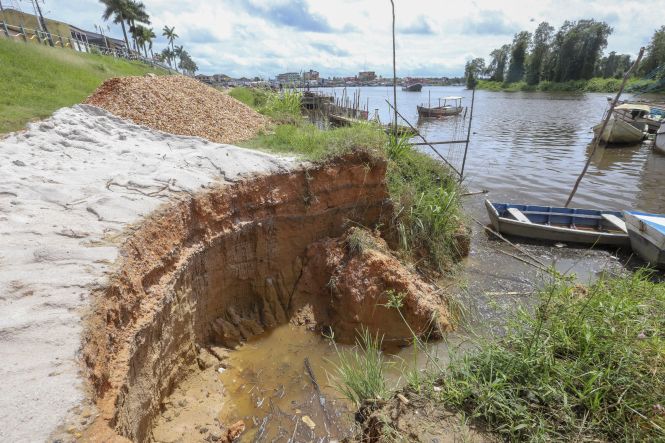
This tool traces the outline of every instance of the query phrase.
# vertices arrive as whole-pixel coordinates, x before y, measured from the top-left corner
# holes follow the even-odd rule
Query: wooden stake
[[[397,90],[396,67],[395,30],[395,9],[394,0],[390,0],[392,8],[392,39],[393,61],[393,80],[394,116],[394,130],[393,135],[397,138],[397,132],[398,124],[397,117],[398,119],[397,102]]]
[[[581,173],[578,177],[572,190],[564,206],[568,207],[573,198],[576,193],[580,183],[587,171],[593,157],[599,144],[601,137],[605,130],[613,112],[615,107],[617,104],[627,82],[629,77],[639,64],[643,56],[645,49],[646,48],[642,47],[635,62],[625,74],[621,84],[620,88],[610,106],[603,122],[598,136],[595,137],[593,147],[586,163]]]

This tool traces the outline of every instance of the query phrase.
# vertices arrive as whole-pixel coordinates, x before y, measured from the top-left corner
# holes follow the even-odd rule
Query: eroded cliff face
[[[288,321],[295,308],[294,292],[301,277],[308,246],[322,239],[341,235],[351,222],[372,228],[391,214],[385,182],[385,161],[357,152],[324,165],[278,174],[261,176],[195,195],[190,199],[163,208],[139,225],[123,246],[122,257],[109,287],[99,292],[84,341],[84,357],[101,415],[84,437],[90,440],[129,439],[133,441],[149,441],[151,425],[163,399],[181,379],[183,367],[191,366],[197,357],[196,344],[211,343],[232,346],[266,329]]]

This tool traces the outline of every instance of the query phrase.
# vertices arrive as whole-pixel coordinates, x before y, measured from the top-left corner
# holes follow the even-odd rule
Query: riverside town
[[[169,2],[154,0],[0,0],[0,380],[0,442],[326,443],[457,442],[665,442],[665,16],[657,0],[563,0],[451,3],[428,0],[216,0]]]

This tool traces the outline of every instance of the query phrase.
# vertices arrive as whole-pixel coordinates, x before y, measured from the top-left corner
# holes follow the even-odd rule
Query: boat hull
[[[412,92],[420,92],[422,89],[423,85],[418,83],[416,84],[415,84],[403,87],[403,91]]]
[[[594,126],[593,130],[596,136],[604,142],[610,144],[623,144],[638,143],[645,138],[644,132],[627,122],[622,120],[611,118],[602,134],[599,134],[603,123]]]
[[[656,150],[663,154],[665,154],[665,124],[661,124],[661,125],[658,131],[655,139],[654,146]]]
[[[631,247],[635,253],[652,266],[659,268],[665,269],[665,216],[663,215],[642,213],[634,211],[625,211],[625,218],[630,239]]]
[[[418,113],[420,117],[439,117],[455,115],[462,113],[462,107],[443,107],[429,108],[421,106],[417,106]]]
[[[523,222],[503,216],[491,201],[486,200],[485,204],[491,222],[495,230],[503,234],[537,240],[556,242],[625,247],[629,247],[630,243],[627,233],[622,232],[605,232],[589,230],[573,229],[565,227],[534,223]],[[571,217],[588,217],[589,221],[604,223],[599,221],[600,215],[596,217],[593,213],[601,213],[602,211],[571,209],[569,213],[551,213],[551,217],[555,222],[564,220]],[[524,213],[529,214],[528,208],[548,208],[535,206],[519,205],[506,205],[506,206],[526,208]],[[620,212],[604,211],[615,216],[621,216]],[[539,214],[545,214],[542,210]],[[573,211],[577,211],[576,215]]]

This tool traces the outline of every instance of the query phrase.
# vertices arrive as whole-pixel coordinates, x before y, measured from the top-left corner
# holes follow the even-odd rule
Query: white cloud
[[[164,25],[175,26],[180,38],[177,42],[188,50],[204,73],[224,73],[234,76],[273,76],[279,72],[318,69],[324,76],[353,74],[360,70],[371,69],[387,76],[391,74],[391,13],[389,0],[203,0],[143,0],[152,18],[152,26],[159,35]],[[640,46],[646,44],[662,20],[654,11],[660,11],[657,0],[546,0],[538,2],[523,0],[498,3],[493,0],[475,0],[471,2],[450,2],[442,0],[395,0],[398,32],[398,75],[461,75],[466,59],[477,56],[486,57],[491,50],[511,40],[513,31],[526,30],[533,31],[539,22],[546,21],[558,28],[565,19],[595,18],[608,21],[615,31],[609,38],[608,50],[636,54]],[[96,1],[46,0],[45,9],[47,16],[93,30],[93,24],[101,24],[102,5]],[[155,50],[166,45],[161,36],[155,43]],[[111,25],[113,35],[119,37],[121,32],[118,26]]]

